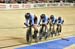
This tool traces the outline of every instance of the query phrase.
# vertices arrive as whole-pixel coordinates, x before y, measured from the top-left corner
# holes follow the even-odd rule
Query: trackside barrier
[[[0,10],[4,9],[2,10],[11,9],[25,9],[38,8],[51,7],[75,7],[75,3],[62,3],[64,4],[58,3],[36,3],[32,4],[0,4]]]
[[[47,7],[47,5],[46,7],[47,3],[35,3],[37,4],[33,4],[33,8],[42,8]]]

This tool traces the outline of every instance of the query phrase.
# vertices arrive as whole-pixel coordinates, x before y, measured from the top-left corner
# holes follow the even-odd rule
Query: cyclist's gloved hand
[[[24,25],[28,27],[28,24],[24,23]]]

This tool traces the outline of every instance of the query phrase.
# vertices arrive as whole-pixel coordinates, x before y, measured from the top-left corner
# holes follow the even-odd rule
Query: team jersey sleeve
[[[26,21],[26,25],[30,24],[29,23],[27,18]]]
[[[64,22],[62,19],[60,20],[58,20],[58,24],[63,24]]]
[[[32,26],[33,24],[34,26],[34,15],[31,15]]]
[[[48,22],[48,17],[46,15],[44,24],[47,24]]]
[[[56,21],[56,18],[55,17],[52,21],[54,25]]]
[[[64,22],[64,20],[61,20],[61,24],[65,23]]]

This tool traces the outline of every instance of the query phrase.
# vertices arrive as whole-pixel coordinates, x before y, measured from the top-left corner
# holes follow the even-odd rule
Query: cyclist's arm
[[[52,23],[54,24],[55,23],[55,19],[51,21],[53,22]]]
[[[47,24],[48,22],[48,20],[46,18],[44,24]]]
[[[32,25],[34,25],[34,17],[31,17]]]
[[[26,21],[24,24],[26,26],[30,25],[29,24],[28,20],[29,21],[27,18]]]
[[[64,19],[62,22],[63,25],[64,21]]]
[[[48,22],[48,17],[45,17],[45,21],[44,24],[47,24]]]

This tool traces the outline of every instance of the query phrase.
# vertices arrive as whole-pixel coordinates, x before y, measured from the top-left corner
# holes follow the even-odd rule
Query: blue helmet
[[[51,14],[50,19],[53,19],[54,17],[54,15],[52,15]]]
[[[41,14],[40,18],[42,19],[45,18],[45,14]]]
[[[63,19],[59,16],[58,19],[59,20]]]
[[[26,19],[29,19],[30,17],[30,13],[26,13],[25,16]]]

